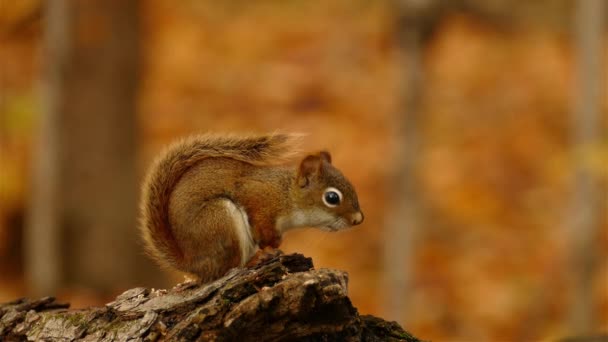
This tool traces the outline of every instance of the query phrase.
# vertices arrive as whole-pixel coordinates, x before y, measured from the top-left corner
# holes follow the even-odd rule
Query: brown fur
[[[204,281],[216,279],[229,269],[243,264],[243,260],[252,256],[249,246],[277,248],[280,244],[282,230],[303,225],[316,225],[329,226],[333,230],[360,223],[362,218],[356,194],[352,186],[340,172],[331,165],[331,157],[327,151],[305,157],[297,170],[277,165],[285,161],[294,152],[296,136],[280,134],[266,136],[234,137],[203,135],[190,138],[172,145],[155,161],[144,183],[141,210],[142,223],[140,227],[149,254],[162,265],[171,266],[183,271],[196,274]],[[343,195],[343,204],[334,208],[327,208],[322,201],[323,193],[328,186],[339,188]],[[242,227],[251,227],[250,234],[253,244],[242,244],[238,233],[244,231]]]
[[[242,161],[254,165],[263,166],[281,163],[294,153],[297,136],[284,134],[275,134],[266,136],[236,137],[208,135],[203,135],[191,137],[170,145],[153,164],[142,187],[141,219],[140,229],[149,254],[161,264],[176,267],[183,263],[184,257],[173,236],[169,221],[169,203],[173,190],[184,174],[195,165],[205,159],[213,157],[224,157]]]

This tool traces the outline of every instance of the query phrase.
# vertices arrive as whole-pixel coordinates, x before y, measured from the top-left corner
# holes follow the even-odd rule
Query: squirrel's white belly
[[[245,265],[255,253],[258,249],[258,245],[254,241],[252,236],[247,214],[245,210],[230,200],[226,199],[223,202],[230,215],[233,219],[236,234],[238,239],[241,252],[241,266]]]

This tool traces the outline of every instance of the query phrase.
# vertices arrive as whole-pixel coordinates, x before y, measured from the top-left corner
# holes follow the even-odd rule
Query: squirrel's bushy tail
[[[140,229],[145,242],[148,253],[161,264],[174,266],[179,266],[184,257],[173,236],[169,221],[169,203],[171,194],[177,183],[185,172],[203,159],[213,157],[225,157],[257,165],[271,165],[283,162],[294,153],[298,135],[292,134],[274,134],[261,136],[227,136],[205,135],[193,136],[177,142],[169,146],[152,165],[144,182],[141,201],[141,218]]]

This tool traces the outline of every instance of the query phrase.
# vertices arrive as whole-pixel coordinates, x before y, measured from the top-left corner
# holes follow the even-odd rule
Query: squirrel
[[[329,152],[323,151],[305,156],[296,168],[284,165],[288,158],[295,153],[296,134],[271,134],[258,136],[197,135],[184,139],[169,146],[151,166],[142,188],[140,229],[148,254],[160,264],[196,276],[200,282],[208,282],[219,278],[232,268],[245,265],[259,250],[278,249],[284,232],[296,227],[316,227],[328,231],[336,231],[362,223],[364,217],[354,187],[342,173],[332,165]]]

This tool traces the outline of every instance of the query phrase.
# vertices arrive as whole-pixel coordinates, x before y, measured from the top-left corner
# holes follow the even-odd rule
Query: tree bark
[[[166,340],[189,341],[225,340],[262,341],[291,340],[323,341],[332,340],[359,341],[420,341],[393,322],[388,322],[376,317],[359,315],[347,295],[348,275],[343,271],[323,269],[314,270],[311,259],[298,254],[278,256],[247,269],[234,269],[221,279],[202,286],[194,282],[181,284],[168,291],[143,288],[130,289],[105,306],[78,310],[67,310],[69,304],[60,304],[50,297],[34,300],[23,299],[0,305],[0,340],[124,341],[133,339],[149,341]]]

